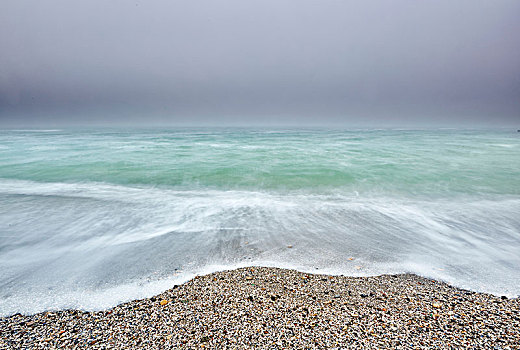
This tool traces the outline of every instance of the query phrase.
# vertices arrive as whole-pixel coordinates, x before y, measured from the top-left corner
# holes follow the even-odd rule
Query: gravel
[[[310,274],[278,268],[251,267],[201,276],[152,298],[132,301],[104,311],[90,312],[71,310],[41,313],[29,316],[15,315],[0,319],[0,349],[39,348],[160,349],[167,348],[338,348],[475,348],[520,349],[520,300],[457,289],[447,284],[410,274],[388,275],[373,277],[350,277]]]

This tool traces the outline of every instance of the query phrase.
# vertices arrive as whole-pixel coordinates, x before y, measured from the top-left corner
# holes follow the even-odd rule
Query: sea
[[[247,266],[272,266],[333,275],[368,276],[384,274],[413,273],[469,290],[513,297],[520,295],[520,133],[510,129],[418,129],[238,128],[75,128],[67,129],[0,129],[0,316],[66,309],[101,310],[129,300],[152,296],[201,274]]]

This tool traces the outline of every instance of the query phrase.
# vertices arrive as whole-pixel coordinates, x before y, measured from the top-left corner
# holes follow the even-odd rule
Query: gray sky
[[[520,123],[520,0],[370,0],[254,0],[201,0],[191,1],[159,0],[135,1],[69,0],[2,0],[0,4],[0,126],[24,125],[29,126],[96,124],[245,125],[418,125],[513,126]]]

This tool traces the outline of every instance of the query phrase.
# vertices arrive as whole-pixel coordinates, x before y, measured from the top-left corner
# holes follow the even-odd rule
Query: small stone
[[[26,316],[19,314],[0,318],[0,348],[176,348],[251,348],[338,348],[344,343],[356,348],[369,347],[384,348],[516,348],[520,337],[518,300],[461,290],[411,274],[388,275],[377,277],[346,277],[304,274],[295,271],[273,268],[249,267],[231,271],[219,272],[193,279],[156,297],[124,303],[109,310],[88,312],[68,310]],[[255,281],[245,283],[246,277]]]
[[[208,336],[204,336],[200,338],[200,342],[207,342],[209,341],[209,337]]]

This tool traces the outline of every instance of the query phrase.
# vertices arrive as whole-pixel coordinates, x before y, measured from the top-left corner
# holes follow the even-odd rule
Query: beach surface
[[[46,312],[27,316],[18,314],[0,319],[0,348],[118,348],[122,349],[143,348],[382,348],[460,348],[520,348],[520,300],[463,290],[444,283],[411,274],[387,275],[372,277],[351,277],[310,274],[279,268],[249,267],[200,276],[151,298],[128,302],[107,310],[95,312],[72,310]]]

